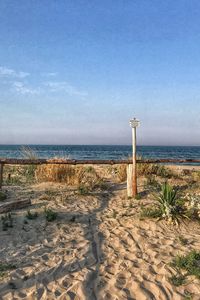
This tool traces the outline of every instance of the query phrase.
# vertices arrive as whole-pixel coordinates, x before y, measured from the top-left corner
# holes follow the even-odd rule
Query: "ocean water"
[[[62,145],[29,145],[35,152],[39,158],[46,158],[61,157],[73,159],[124,159],[131,155],[132,150],[131,146],[127,145]],[[196,159],[200,159],[200,146],[147,146],[137,146],[137,154],[145,158],[165,158]],[[0,158],[23,158],[22,150],[22,145],[0,145]]]

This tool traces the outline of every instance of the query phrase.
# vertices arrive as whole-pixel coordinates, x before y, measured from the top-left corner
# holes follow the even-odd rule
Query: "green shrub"
[[[174,275],[169,278],[169,280],[174,286],[178,286],[182,285],[186,283],[186,276],[185,276],[181,274],[177,275]]]
[[[178,239],[181,244],[182,246],[183,244],[183,246],[188,244],[188,240],[182,236],[179,236]]]
[[[85,195],[89,193],[89,189],[88,186],[81,184],[78,186],[78,193],[81,195]]]
[[[189,276],[192,275],[196,277],[198,279],[200,279],[200,251],[192,250],[186,255],[179,255],[174,258],[170,265],[178,272],[180,272],[182,269],[185,273],[185,276]]]
[[[136,200],[141,200],[142,197],[141,194],[137,194],[135,197]]]
[[[47,221],[50,222],[54,221],[57,217],[57,213],[53,211],[53,210],[49,208],[45,208],[45,212],[44,210],[45,216]]]

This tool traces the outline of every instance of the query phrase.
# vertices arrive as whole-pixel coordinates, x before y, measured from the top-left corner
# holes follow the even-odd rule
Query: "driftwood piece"
[[[22,200],[5,202],[0,204],[0,214],[2,213],[6,213],[11,211],[14,210],[15,210],[26,207],[30,205],[31,205],[31,200],[29,199],[24,199]]]

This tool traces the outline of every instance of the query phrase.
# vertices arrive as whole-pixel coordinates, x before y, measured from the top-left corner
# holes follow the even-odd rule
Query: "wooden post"
[[[1,163],[0,166],[0,189],[2,189],[3,181],[3,163]]]
[[[134,117],[131,121],[130,119],[130,125],[132,129],[132,158],[133,162],[132,169],[132,196],[135,197],[137,196],[137,169],[136,162],[137,164],[136,157],[136,128],[140,125],[140,121],[135,118]]]
[[[132,168],[132,164],[128,164],[127,167],[127,197],[132,197],[133,193],[133,186],[132,181],[133,183],[132,177],[133,173]]]
[[[131,158],[133,158],[132,173],[132,194],[134,198],[137,194],[137,171],[136,166],[137,168],[136,163],[136,127],[133,127],[132,130],[132,153],[133,157]]]

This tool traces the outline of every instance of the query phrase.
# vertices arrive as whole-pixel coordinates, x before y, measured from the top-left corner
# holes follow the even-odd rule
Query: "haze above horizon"
[[[9,0],[0,2],[0,85],[0,144],[97,144],[122,145],[131,144],[131,129],[128,122],[133,116],[141,119],[141,126],[138,130],[138,145],[200,145],[200,71],[200,20],[199,16],[200,2],[196,0],[159,1],[155,0],[149,1],[144,0],[128,1],[117,0],[87,1],[22,0],[19,2]]]

